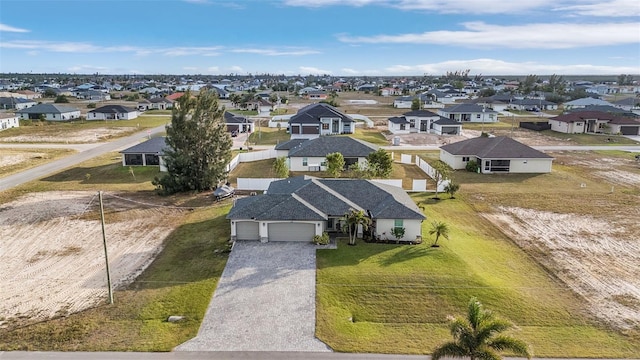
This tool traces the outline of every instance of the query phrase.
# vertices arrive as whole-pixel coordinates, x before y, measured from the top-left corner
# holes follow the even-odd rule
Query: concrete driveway
[[[276,242],[267,243],[251,242],[236,242],[203,321],[197,337],[175,348],[176,351],[301,351],[322,352],[331,351],[325,344],[315,338],[315,298],[316,246],[310,243]]]

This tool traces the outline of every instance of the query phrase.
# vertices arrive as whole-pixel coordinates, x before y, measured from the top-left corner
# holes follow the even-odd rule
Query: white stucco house
[[[592,134],[603,133],[629,135],[640,135],[640,120],[637,118],[599,111],[577,111],[565,114],[547,119],[553,131],[571,134],[576,133],[588,133]]]
[[[462,129],[462,124],[453,120],[450,120],[430,111],[424,110],[414,110],[403,114],[403,116],[392,117],[388,119],[388,129],[391,133],[396,134],[423,133],[434,133],[439,135],[448,134],[460,134]]]
[[[440,159],[454,169],[464,169],[471,160],[478,162],[480,172],[484,174],[495,173],[551,173],[553,157],[532,148],[508,137],[501,136],[499,137],[480,137],[457,142],[440,147]]]
[[[130,120],[134,119],[138,117],[138,110],[130,108],[120,105],[106,105],[87,112],[87,120]]]
[[[266,242],[273,241],[290,241],[311,242],[315,235],[320,235],[324,232],[336,232],[341,230],[341,218],[352,209],[361,210],[373,221],[367,231],[360,227],[357,232],[359,237],[383,238],[394,239],[391,232],[394,227],[405,228],[405,236],[399,240],[414,241],[421,238],[422,221],[427,218],[403,189],[362,179],[323,179],[301,176],[272,182],[265,194],[237,199],[234,205],[227,216],[230,222],[232,240],[250,240]]]
[[[80,110],[69,106],[54,104],[39,104],[35,106],[15,111],[15,113],[19,115],[21,119],[26,120],[30,119],[33,120],[37,120],[44,116],[44,120],[53,121],[65,121],[80,118],[81,114]]]
[[[378,150],[377,146],[365,141],[359,140],[346,136],[325,136],[313,139],[295,139],[276,145],[275,149],[278,156],[286,156],[288,159],[288,166],[291,171],[326,171],[326,156],[331,153],[339,152],[343,155],[345,162],[345,169],[347,169],[353,164],[357,163],[364,166],[366,163],[366,159],[369,154]]]
[[[166,172],[167,169],[163,159],[164,151],[167,147],[165,137],[156,137],[121,151],[122,157],[122,166],[159,166],[160,171]]]
[[[460,122],[474,122],[478,123],[482,122],[487,123],[498,122],[498,112],[476,104],[464,103],[462,104],[456,105],[437,110],[439,115],[452,120]]]
[[[291,139],[302,138],[310,139],[325,135],[350,134],[355,132],[355,120],[349,116],[341,112],[334,107],[325,103],[314,103],[302,108],[293,116],[288,120],[288,127],[291,135]]]
[[[6,129],[15,127],[19,127],[19,116],[15,114],[11,113],[0,113],[0,131]]]

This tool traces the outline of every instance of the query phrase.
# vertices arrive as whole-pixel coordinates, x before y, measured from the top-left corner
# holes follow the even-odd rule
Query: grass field
[[[416,202],[425,204],[425,213],[428,218],[423,229],[424,244],[413,246],[387,245],[361,243],[355,247],[341,245],[338,250],[319,250],[317,282],[317,336],[338,351],[354,352],[409,353],[428,353],[442,342],[448,340],[447,316],[463,313],[469,298],[475,295],[488,308],[517,325],[518,329],[512,333],[532,345],[535,356],[550,357],[631,357],[640,352],[640,343],[604,328],[589,319],[584,310],[581,301],[494,227],[481,218],[462,196],[458,199],[433,202],[427,195],[414,196]],[[451,226],[451,240],[442,240],[440,249],[429,247],[428,222],[441,219]]]
[[[66,156],[72,155],[75,151],[68,149],[2,149],[0,156],[0,178],[8,176],[27,169],[41,165]]]
[[[597,135],[593,134],[566,134],[557,132],[550,130],[541,131],[542,134],[552,137],[563,139],[570,139],[578,145],[639,145],[636,141],[630,139],[623,136],[615,135],[609,135],[601,134]]]
[[[274,145],[290,140],[290,134],[286,133],[286,129],[269,128],[264,126],[250,134],[249,138],[249,142],[253,145]]]

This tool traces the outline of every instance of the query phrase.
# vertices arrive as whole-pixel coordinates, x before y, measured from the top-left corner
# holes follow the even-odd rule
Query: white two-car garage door
[[[238,221],[236,224],[236,236],[237,240],[260,240],[259,229],[259,222],[249,221]]]
[[[306,241],[311,242],[315,233],[314,224],[302,223],[272,223],[268,225],[268,235],[269,241]]]

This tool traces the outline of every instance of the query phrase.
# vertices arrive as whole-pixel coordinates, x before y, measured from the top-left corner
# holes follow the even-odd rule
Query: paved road
[[[579,145],[550,145],[548,146],[531,146],[534,148],[541,151],[583,151],[606,150],[619,150],[636,152],[640,151],[640,145],[598,145],[594,146],[586,145],[583,146]],[[394,146],[388,145],[390,146],[381,146],[381,148],[391,151],[412,150],[439,150],[441,145],[404,145]]]
[[[308,242],[271,242],[267,243],[238,241],[235,244],[206,313],[197,336],[193,339],[176,347],[176,351],[295,351],[326,352],[331,351],[325,344],[315,338],[315,304],[316,246]]]
[[[145,139],[147,136],[157,134],[165,131],[165,126],[163,125],[158,127],[142,131],[130,136],[122,138],[97,146],[88,148],[78,153],[46,164],[26,170],[22,172],[6,177],[0,179],[0,191],[6,190],[24,183],[38,179],[73,166],[79,163],[109,152],[120,150],[136,144]]]

